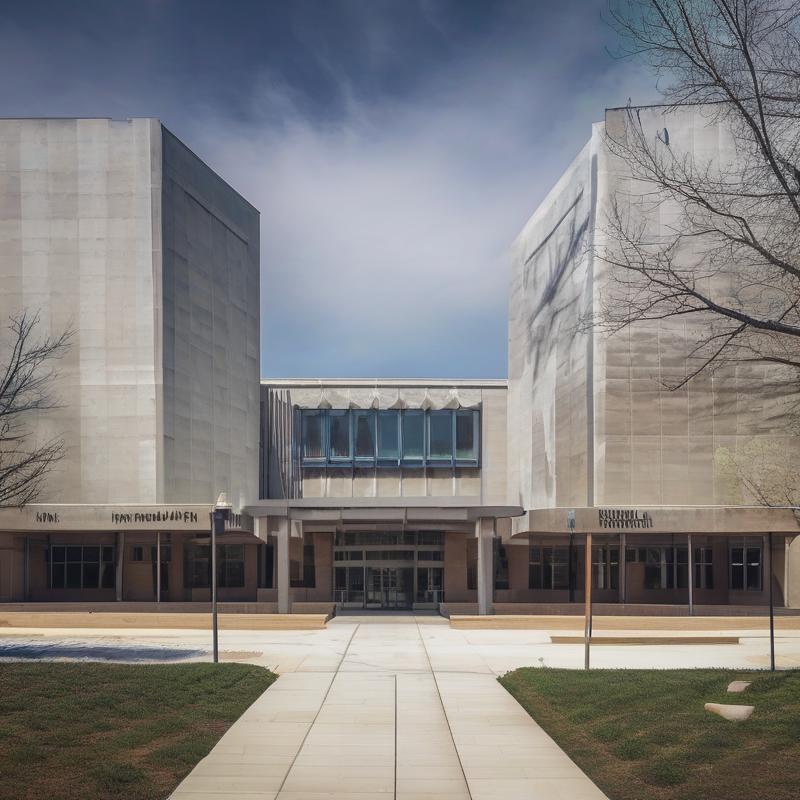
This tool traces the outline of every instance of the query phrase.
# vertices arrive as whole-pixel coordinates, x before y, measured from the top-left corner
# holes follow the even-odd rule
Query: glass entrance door
[[[412,607],[413,597],[413,568],[383,567],[367,567],[367,585],[366,608],[407,609]]]

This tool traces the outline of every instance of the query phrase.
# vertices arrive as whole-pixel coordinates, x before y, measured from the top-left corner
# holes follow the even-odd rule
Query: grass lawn
[[[796,800],[800,795],[800,672],[738,672],[727,670],[595,670],[588,672],[523,667],[500,678],[501,683],[612,800]],[[703,710],[705,701],[755,705],[754,716],[748,721],[735,724]],[[726,694],[727,683],[738,678],[754,682],[743,694]]]
[[[60,800],[103,800],[110,798],[145,800],[165,798],[198,761],[206,755],[230,725],[276,678],[264,668],[238,664],[141,665],[52,663],[0,663],[0,796],[6,800],[53,798]]]

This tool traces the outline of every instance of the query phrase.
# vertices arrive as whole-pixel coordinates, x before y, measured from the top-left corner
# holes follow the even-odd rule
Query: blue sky
[[[262,212],[262,375],[272,377],[505,377],[508,258],[511,241],[586,140],[605,107],[653,101],[653,79],[637,65],[613,59],[614,34],[600,19],[607,0],[496,2],[465,0],[294,0],[290,2],[231,0],[29,1],[6,6],[0,25],[0,102],[4,116],[157,116]]]

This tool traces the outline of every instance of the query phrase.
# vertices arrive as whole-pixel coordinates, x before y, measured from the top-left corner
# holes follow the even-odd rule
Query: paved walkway
[[[465,650],[461,635],[435,620],[369,622],[343,617],[329,625],[329,647],[312,649],[292,663],[278,664],[281,677],[245,712],[171,796],[177,800],[387,800],[600,800],[606,798],[496,681],[495,674],[477,651]]]

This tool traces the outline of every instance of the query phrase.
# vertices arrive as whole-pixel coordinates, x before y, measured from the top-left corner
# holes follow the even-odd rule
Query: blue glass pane
[[[378,417],[378,457],[381,459],[391,459],[395,460],[399,459],[399,412],[395,411],[380,411]]]
[[[355,417],[355,457],[361,459],[375,459],[375,416],[373,412],[361,413],[356,412]]]
[[[318,412],[304,412],[302,416],[302,457],[305,459],[315,459],[319,460],[324,458],[322,415]]]
[[[332,460],[337,459],[351,459],[350,434],[350,414],[346,411],[329,411],[330,429],[330,457]]]
[[[477,429],[476,420],[477,416],[471,411],[457,412],[456,417],[456,458],[459,460],[477,460]]]
[[[423,412],[405,412],[402,417],[403,423],[402,435],[403,443],[403,459],[423,460],[424,456],[424,416]]]
[[[452,457],[452,418],[450,412],[442,413],[434,413],[429,414],[429,459],[436,461],[449,461]]]

